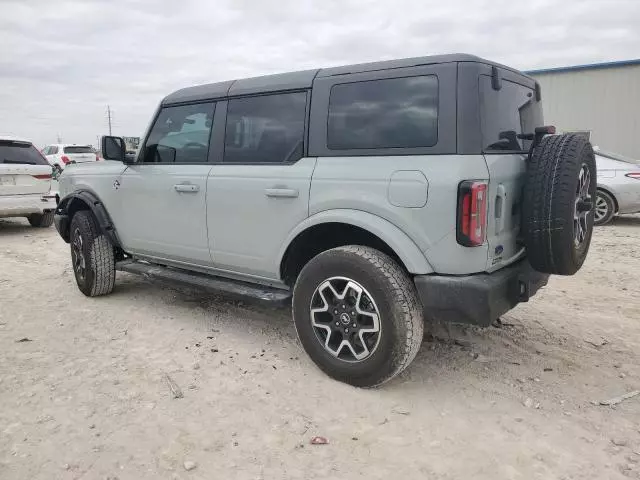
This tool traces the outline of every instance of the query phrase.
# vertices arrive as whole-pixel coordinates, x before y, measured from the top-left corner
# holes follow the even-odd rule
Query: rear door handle
[[[199,186],[194,184],[186,183],[184,184],[178,184],[174,185],[174,189],[176,192],[187,193],[197,193],[199,190]]]
[[[264,190],[267,197],[278,198],[296,198],[300,195],[297,189],[281,188],[269,188]]]

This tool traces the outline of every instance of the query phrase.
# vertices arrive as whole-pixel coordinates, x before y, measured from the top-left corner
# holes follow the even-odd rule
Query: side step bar
[[[264,286],[260,286],[224,278],[207,275],[174,268],[161,266],[132,260],[125,260],[116,263],[116,270],[142,275],[148,280],[180,284],[213,291],[236,298],[248,298],[267,303],[284,303],[289,302],[292,296],[291,291]]]

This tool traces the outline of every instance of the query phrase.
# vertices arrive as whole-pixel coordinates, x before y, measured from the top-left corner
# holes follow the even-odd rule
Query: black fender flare
[[[70,239],[70,224],[74,213],[80,210],[84,210],[89,209],[95,217],[101,230],[109,239],[114,246],[122,248],[121,244],[114,225],[109,215],[105,206],[96,194],[88,190],[79,190],[71,193],[62,198],[59,202],[55,212],[55,224],[58,232],[65,242],[69,243]]]

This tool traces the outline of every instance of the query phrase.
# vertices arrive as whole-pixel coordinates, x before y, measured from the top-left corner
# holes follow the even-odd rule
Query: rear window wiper
[[[534,150],[537,145],[542,139],[546,135],[554,135],[556,132],[556,126],[543,126],[541,127],[536,127],[533,133],[522,133],[517,135],[517,138],[527,140],[531,140],[532,142],[530,146],[528,154],[527,161],[530,161]]]

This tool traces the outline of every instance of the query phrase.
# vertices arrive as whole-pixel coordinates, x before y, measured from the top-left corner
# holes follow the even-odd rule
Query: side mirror
[[[125,144],[124,139],[120,137],[110,136],[103,136],[101,139],[101,148],[104,160],[112,160],[124,162],[126,161],[125,152]]]

